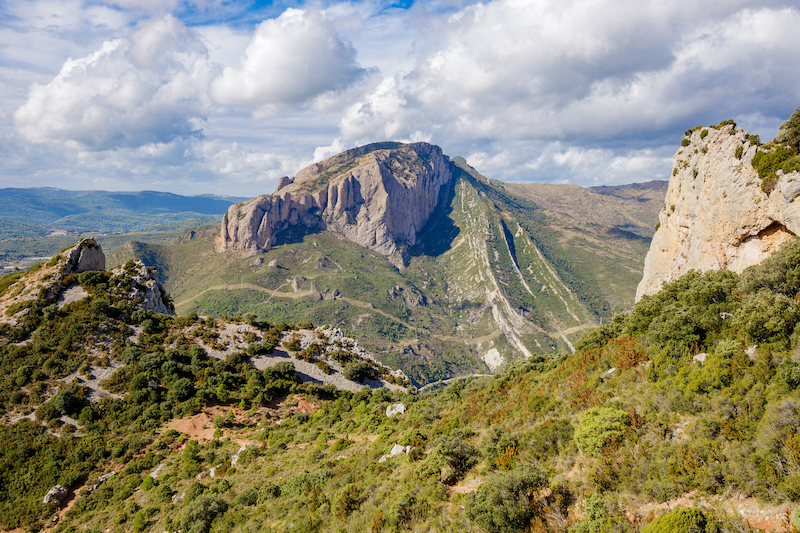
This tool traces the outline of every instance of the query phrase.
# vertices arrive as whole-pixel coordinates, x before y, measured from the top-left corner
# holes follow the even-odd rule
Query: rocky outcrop
[[[728,269],[739,273],[749,266],[760,263],[784,243],[800,233],[800,202],[795,201],[800,194],[800,172],[783,175],[778,170],[778,178],[769,194],[762,189],[762,182],[750,161],[759,149],[746,131],[729,124],[718,127],[696,128],[689,133],[673,159],[674,167],[663,209],[660,214],[658,226],[645,261],[644,274],[637,290],[636,299],[657,292],[663,283],[675,280],[692,269],[702,271]]]
[[[58,504],[67,496],[68,490],[60,485],[54,485],[46,494],[43,499],[43,504],[49,504],[53,503]]]
[[[81,240],[79,243],[68,251],[66,262],[64,269],[64,273],[78,273],[86,271],[104,271],[106,266],[106,259],[101,247],[94,239],[90,238]]]
[[[121,278],[129,278],[130,282],[126,286],[126,295],[137,302],[139,306],[151,312],[171,315],[175,314],[174,307],[166,292],[158,282],[155,270],[147,267],[141,260],[135,260],[111,270],[111,275]]]
[[[221,238],[224,249],[252,251],[264,251],[275,245],[281,232],[292,226],[300,225],[314,229],[339,231],[350,240],[393,259],[396,264],[408,262],[407,247],[416,244],[418,231],[423,227],[440,202],[445,188],[453,179],[448,160],[439,147],[424,143],[405,144],[397,143],[380,143],[350,150],[304,169],[292,180],[282,178],[274,194],[261,196],[249,201],[231,206],[222,221]]]

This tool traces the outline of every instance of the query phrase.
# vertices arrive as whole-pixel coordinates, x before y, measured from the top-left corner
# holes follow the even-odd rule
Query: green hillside
[[[281,244],[257,255],[217,251],[218,228],[210,227],[187,234],[179,245],[148,245],[130,242],[112,255],[116,264],[135,257],[158,269],[162,281],[172,296],[179,312],[219,317],[253,312],[265,321],[328,323],[359,337],[364,345],[383,362],[403,369],[418,385],[461,374],[484,373],[530,354],[566,352],[585,328],[610,320],[614,312],[630,309],[646,251],[645,236],[650,234],[662,202],[642,201],[643,194],[630,190],[630,199],[562,185],[564,195],[591,200],[591,205],[573,203],[554,210],[552,199],[530,196],[535,185],[514,185],[490,181],[457,157],[451,165],[455,178],[446,203],[422,229],[408,267],[399,271],[381,255],[354,244],[334,232],[283,232]],[[631,214],[620,220],[587,219],[608,208]]]
[[[303,361],[345,373],[354,356],[346,342],[326,353],[322,330],[304,330],[323,344],[297,352],[302,328],[263,321],[251,314],[243,319],[216,320],[150,314],[124,298],[125,276],[89,272],[60,279],[49,273],[59,262],[0,280],[0,299],[24,290],[20,284],[60,282],[60,287],[5,312],[22,322],[0,326],[0,404],[5,412],[0,430],[0,527],[58,531],[317,531],[618,532],[792,530],[787,518],[800,500],[800,395],[799,320],[800,240],[739,276],[731,272],[691,273],[576,341],[577,354],[544,354],[511,364],[495,376],[464,380],[418,395],[383,388],[348,391],[301,380],[291,367]],[[42,503],[43,495],[57,483],[68,489],[64,507]],[[54,301],[77,282],[89,296],[59,307]],[[387,406],[404,402],[405,413],[387,417]],[[272,349],[279,354],[268,367],[259,368]],[[202,248],[200,238],[186,244]],[[395,444],[404,449],[390,457]]]

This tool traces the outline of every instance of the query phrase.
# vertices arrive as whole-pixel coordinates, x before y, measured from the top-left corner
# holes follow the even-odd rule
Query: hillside
[[[180,312],[216,316],[252,313],[267,321],[328,323],[358,337],[382,362],[403,369],[417,385],[460,374],[483,373],[500,368],[505,362],[534,354],[568,351],[585,327],[610,319],[614,312],[630,308],[646,250],[645,236],[652,234],[656,212],[658,182],[644,192],[614,196],[576,187],[503,184],[489,180],[456,157],[447,168],[449,188],[437,192],[441,202],[415,236],[415,244],[401,243],[399,248],[386,248],[388,255],[400,249],[406,254],[407,266],[399,265],[380,248],[368,249],[334,228],[329,230],[324,207],[291,195],[293,208],[280,209],[291,220],[291,209],[312,209],[292,220],[324,214],[307,224],[288,226],[260,240],[242,235],[239,239],[257,246],[220,253],[217,237],[211,229],[188,232],[179,246],[158,246],[130,243],[114,254],[116,263],[135,258],[157,267]],[[363,164],[373,164],[368,152],[355,154],[362,163],[346,164],[346,153],[319,168],[346,168],[345,175],[318,170],[279,188],[281,194],[308,187],[308,179],[322,180],[328,189]],[[257,209],[263,214],[280,200],[267,196],[231,209]],[[238,214],[228,214],[229,219],[242,221],[241,227],[264,226]],[[393,171],[406,177],[417,171],[407,162]],[[622,215],[606,221],[598,214],[612,208]],[[555,195],[586,200],[554,202]],[[226,225],[226,235],[238,234]],[[378,144],[380,154],[390,149]],[[311,198],[320,191],[308,189]]]
[[[508,366],[496,376],[460,381],[416,396],[369,380],[368,372],[397,381],[390,371],[357,355],[354,342],[331,330],[262,322],[254,316],[221,320],[151,314],[127,296],[128,278],[141,269],[134,263],[109,272],[91,271],[54,277],[44,270],[68,263],[63,257],[30,272],[0,279],[0,299],[23,294],[38,295],[4,314],[23,322],[0,328],[0,401],[5,412],[0,430],[0,527],[62,532],[147,531],[467,531],[643,532],[689,530],[732,532],[781,529],[800,498],[798,391],[798,284],[800,240],[740,276],[729,271],[687,275],[638,303],[633,311],[581,337],[575,354],[537,355]],[[301,370],[301,363],[364,380],[375,388],[323,386]],[[86,295],[66,302],[65,293]]]

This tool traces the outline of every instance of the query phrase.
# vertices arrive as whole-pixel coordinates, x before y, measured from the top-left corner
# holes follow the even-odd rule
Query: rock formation
[[[350,150],[300,171],[294,179],[281,178],[275,193],[231,206],[222,221],[221,238],[224,249],[252,251],[264,251],[275,245],[280,232],[294,225],[338,231],[354,242],[389,257],[396,264],[407,264],[407,247],[416,243],[417,232],[423,227],[439,203],[446,187],[453,180],[448,160],[439,147],[424,143],[378,143]]]
[[[78,273],[86,271],[101,271],[105,270],[106,263],[105,256],[100,245],[92,238],[81,240],[77,245],[69,250],[66,263],[64,270],[65,273]]]
[[[637,289],[636,300],[658,291],[663,283],[674,280],[691,270],[728,269],[739,273],[747,267],[761,262],[785,242],[800,234],[800,202],[795,201],[800,194],[800,173],[778,174],[777,180],[769,193],[762,190],[762,181],[751,162],[759,148],[745,131],[731,123],[716,127],[691,129],[673,160],[674,167],[664,206],[659,216],[659,222],[645,261],[644,276]]]
[[[175,314],[174,307],[163,287],[157,282],[157,273],[146,266],[142,261],[137,260],[111,270],[111,274],[121,278],[131,278],[126,290],[127,295],[137,301],[139,306],[151,312],[171,315]]]

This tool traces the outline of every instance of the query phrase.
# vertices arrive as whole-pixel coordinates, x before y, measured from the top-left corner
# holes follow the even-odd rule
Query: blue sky
[[[245,2],[210,0],[25,0],[0,3],[0,187],[50,186],[71,189],[162,190],[185,194],[209,193],[251,196],[273,191],[278,178],[347,148],[379,140],[426,141],[440,145],[448,156],[463,156],[480,171],[495,179],[597,185],[669,178],[672,157],[686,128],[733,118],[745,129],[767,140],[800,103],[800,12],[794,0],[705,0],[701,2],[658,0],[519,0],[415,2]]]

